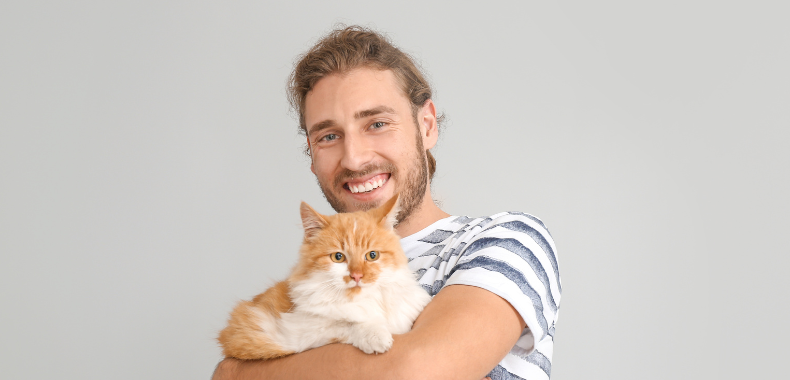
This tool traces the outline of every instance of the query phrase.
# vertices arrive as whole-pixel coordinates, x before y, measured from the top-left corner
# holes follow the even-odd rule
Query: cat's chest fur
[[[397,334],[405,333],[410,329],[411,323],[429,298],[422,295],[423,291],[419,286],[415,286],[415,277],[406,267],[381,271],[377,282],[352,291],[336,277],[319,274],[304,280],[291,283],[291,296],[295,305],[294,312],[315,314],[339,321],[358,323],[365,322],[384,323],[391,332]]]

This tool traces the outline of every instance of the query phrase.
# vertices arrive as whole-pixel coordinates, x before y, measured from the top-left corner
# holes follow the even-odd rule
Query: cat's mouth
[[[358,282],[358,283],[352,280],[352,281],[346,283],[346,285],[347,289],[352,290],[356,288],[357,289],[365,288],[371,286],[371,284],[370,283],[362,282],[363,281]]]
[[[378,174],[366,179],[353,181],[349,181],[342,186],[349,191],[354,194],[371,192],[376,189],[381,187],[388,181],[390,177],[390,173],[381,173],[383,174]]]

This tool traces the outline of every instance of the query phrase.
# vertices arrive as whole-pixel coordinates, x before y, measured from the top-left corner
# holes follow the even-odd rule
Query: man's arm
[[[463,285],[451,285],[441,290],[426,307],[415,322],[411,332],[395,336],[392,348],[384,354],[367,355],[351,345],[335,344],[324,346],[279,359],[267,361],[243,361],[227,359],[220,363],[214,375],[213,380],[239,379],[244,380],[277,379],[405,379],[462,379],[479,380],[495,367],[516,343],[525,325],[523,319],[509,303],[500,297],[484,289]]]

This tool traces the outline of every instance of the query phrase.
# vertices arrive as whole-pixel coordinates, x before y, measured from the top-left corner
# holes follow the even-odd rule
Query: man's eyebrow
[[[309,128],[308,133],[309,134],[315,133],[324,129],[334,126],[335,124],[334,120],[332,120],[328,119],[315,124],[311,127]]]
[[[359,111],[354,115],[355,119],[359,119],[376,115],[382,113],[387,113],[396,114],[395,110],[386,106],[382,105],[366,110]]]
[[[394,109],[387,106],[382,105],[373,108],[356,112],[354,116],[355,119],[360,119],[372,116],[383,113],[389,113],[394,114],[396,113]],[[335,120],[328,119],[315,124],[308,129],[308,134],[316,133],[324,129],[332,127],[336,125]]]

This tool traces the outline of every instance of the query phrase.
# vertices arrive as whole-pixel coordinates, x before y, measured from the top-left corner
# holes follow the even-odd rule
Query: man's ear
[[[423,140],[423,145],[426,150],[428,150],[434,147],[438,141],[438,126],[437,122],[436,109],[435,105],[431,99],[428,99],[419,111],[418,118],[419,126]]]
[[[399,200],[399,195],[395,194],[391,199],[386,202],[381,206],[371,211],[376,219],[377,219],[382,226],[388,229],[393,229],[397,222],[397,216],[400,211]]]
[[[300,206],[300,210],[303,226],[305,232],[304,236],[305,240],[309,239],[317,235],[328,223],[325,218],[306,203],[302,202]]]

